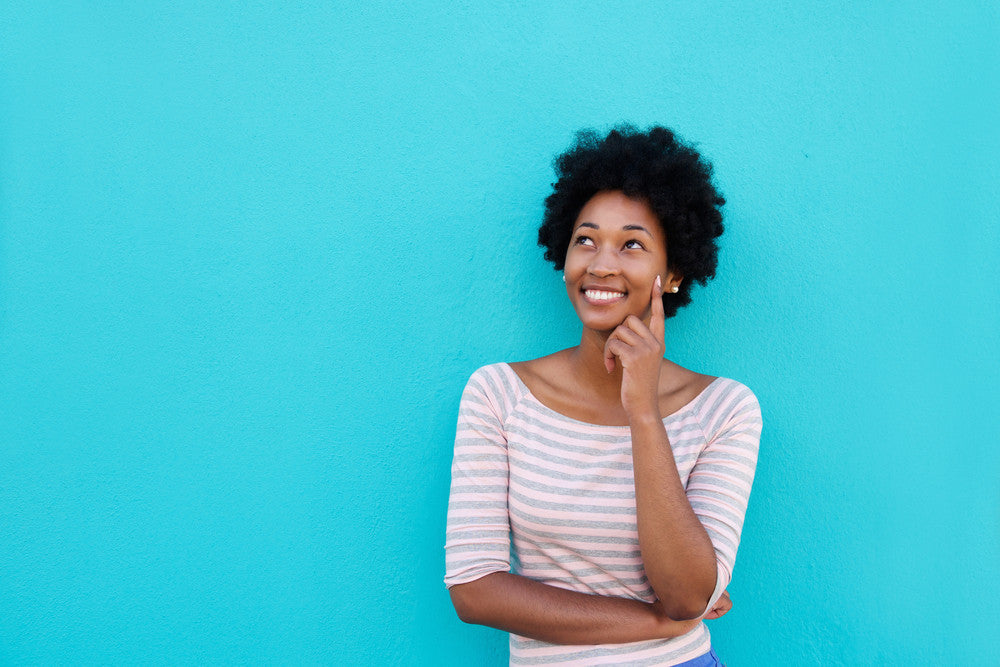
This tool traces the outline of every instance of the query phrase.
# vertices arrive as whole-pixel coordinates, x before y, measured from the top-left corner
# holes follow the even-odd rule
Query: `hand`
[[[728,594],[728,591],[724,591],[713,607],[703,618],[706,619],[715,619],[720,617],[727,613],[732,608],[733,604]]]
[[[621,403],[630,416],[645,410],[658,414],[659,375],[664,351],[663,337],[664,333],[664,314],[662,301],[661,278],[657,276],[652,287],[650,313],[648,323],[631,314],[610,335],[604,347],[604,362],[609,373],[614,371],[616,363],[622,366]]]

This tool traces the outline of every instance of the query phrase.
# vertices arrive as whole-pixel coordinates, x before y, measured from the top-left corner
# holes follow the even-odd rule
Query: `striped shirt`
[[[472,581],[494,572],[513,572],[557,587],[586,593],[654,601],[655,596],[643,569],[638,542],[630,431],[628,426],[594,425],[566,417],[539,403],[507,363],[483,366],[471,376],[462,397],[457,428],[445,546],[447,587]],[[754,473],[762,423],[758,402],[750,389],[733,380],[718,377],[693,400],[663,420],[688,500],[712,541],[717,559],[717,584],[709,606],[713,606],[730,581]],[[510,634],[510,664],[645,665],[674,665],[706,653],[710,647],[709,629],[701,622],[694,630],[677,638],[621,644],[578,646],[558,645]]]

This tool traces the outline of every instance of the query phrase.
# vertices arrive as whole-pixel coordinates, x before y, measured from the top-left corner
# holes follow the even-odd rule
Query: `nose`
[[[588,273],[596,277],[606,277],[618,275],[621,271],[617,253],[605,243],[591,258],[588,268]]]

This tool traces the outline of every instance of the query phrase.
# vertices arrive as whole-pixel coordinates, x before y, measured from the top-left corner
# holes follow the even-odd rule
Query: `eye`
[[[635,239],[631,239],[625,243],[624,247],[628,249],[645,249],[644,245],[639,241]]]
[[[579,235],[574,240],[574,245],[584,245],[593,246],[594,244],[593,240],[589,237],[584,235]]]

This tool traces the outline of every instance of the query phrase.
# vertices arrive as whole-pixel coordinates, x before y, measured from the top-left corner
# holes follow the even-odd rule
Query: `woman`
[[[695,373],[663,358],[664,320],[690,301],[690,286],[715,276],[723,200],[711,183],[711,167],[666,129],[658,126],[645,133],[624,126],[603,137],[581,132],[575,145],[556,160],[558,181],[548,199],[538,241],[557,270],[563,270],[568,297],[583,325],[580,345],[532,361],[485,366],[473,374],[462,397],[456,441],[446,543],[446,584],[461,620],[510,631],[511,664],[717,665],[704,619],[718,617],[732,606],[723,592],[730,579],[756,463],[761,424],[759,406],[752,392],[737,381]]]

